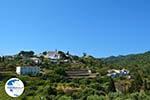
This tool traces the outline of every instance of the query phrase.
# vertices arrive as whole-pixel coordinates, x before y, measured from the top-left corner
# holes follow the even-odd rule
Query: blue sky
[[[134,53],[138,53],[145,52],[150,50],[150,11],[150,0],[1,0],[0,3],[0,55],[15,54],[22,50],[33,50],[38,53],[45,51],[49,51],[57,49],[65,52],[70,51],[70,53],[78,55],[82,55],[83,52],[92,55],[96,57],[105,57],[113,55],[124,55]]]

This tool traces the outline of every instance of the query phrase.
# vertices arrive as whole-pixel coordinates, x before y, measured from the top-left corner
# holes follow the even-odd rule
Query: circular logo
[[[5,85],[5,90],[8,95],[12,97],[17,97],[21,95],[23,93],[24,89],[24,85],[22,81],[20,79],[16,78],[12,78],[8,80]]]

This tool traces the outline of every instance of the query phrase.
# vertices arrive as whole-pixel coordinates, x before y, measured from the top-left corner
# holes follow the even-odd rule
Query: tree
[[[136,74],[135,72],[134,78],[135,76],[133,83],[132,81],[130,88],[129,86],[129,91],[130,93],[135,92],[139,92],[140,90],[143,85],[143,81],[141,76],[138,72]]]
[[[70,55],[69,51],[67,51],[66,55]]]
[[[111,77],[109,81],[108,92],[116,92],[116,88],[114,82],[114,81]]]
[[[19,56],[30,57],[34,56],[34,51],[22,51],[18,53]]]
[[[47,51],[45,51],[41,54],[46,55],[47,53]]]
[[[62,67],[58,67],[54,69],[55,74],[62,75],[62,76],[66,76],[66,73],[64,68]]]
[[[47,90],[48,94],[51,95],[57,95],[57,90],[53,87],[49,87]]]
[[[145,91],[148,90],[147,81],[145,78],[144,83],[144,89]]]
[[[88,56],[87,55],[84,51],[83,56],[84,57]]]
[[[66,56],[64,52],[60,51],[57,52],[60,54],[61,59],[66,59]]]

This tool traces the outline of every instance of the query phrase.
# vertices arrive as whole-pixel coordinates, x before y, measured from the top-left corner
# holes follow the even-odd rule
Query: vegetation
[[[54,62],[52,59],[48,59],[41,55],[40,56],[34,55],[34,51],[22,51],[16,55],[12,56],[4,56],[0,57],[0,89],[1,91],[0,96],[1,100],[150,100],[150,75],[149,77],[150,71],[150,52],[146,52],[142,54],[138,54],[123,56],[114,57],[114,56],[106,58],[94,58],[93,56],[89,56],[84,52],[82,57],[71,55],[69,52],[65,53],[61,51],[58,51],[61,57]],[[20,97],[16,98],[12,98],[8,96],[5,92],[4,87],[7,80],[13,77],[17,77],[23,81],[25,86],[25,91]],[[35,75],[17,75],[15,71],[17,66],[42,66],[41,72]],[[110,69],[121,69],[124,68],[128,69],[130,72],[128,76],[119,76],[115,78],[111,78],[107,76],[107,71]],[[85,76],[77,77],[78,76],[70,77],[67,75],[66,71],[78,71],[81,70],[91,70],[93,75],[89,76]],[[35,57],[41,59],[42,62],[36,63],[29,58]],[[41,54],[46,54],[46,51]]]

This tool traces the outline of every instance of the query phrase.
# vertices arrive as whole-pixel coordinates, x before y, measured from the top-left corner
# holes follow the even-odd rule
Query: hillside
[[[109,57],[104,59],[100,58],[95,58],[92,56],[88,56],[84,54],[82,57],[70,54],[69,52],[66,53],[62,51],[55,51],[49,52],[45,51],[38,55],[35,55],[33,51],[21,51],[17,54],[12,56],[4,56],[0,57],[0,84],[2,92],[0,95],[1,99],[14,100],[34,100],[32,99],[41,100],[124,100],[128,99],[133,100],[137,99],[141,100],[145,99],[149,100],[150,98],[148,94],[150,93],[150,68],[149,70],[150,64],[150,52],[144,52],[146,53],[127,55],[128,56]],[[12,77],[16,77],[20,79],[24,82],[25,86],[25,90],[23,94],[18,98],[11,98],[5,93],[4,86],[7,80]],[[15,71],[17,66],[27,66],[25,67],[34,66],[41,66],[41,70],[39,73],[35,74],[18,75]],[[115,77],[109,77],[108,74],[109,70],[119,72],[115,73]],[[123,68],[129,70],[129,74],[122,74]],[[109,72],[113,75],[114,73]]]
[[[148,52],[137,54],[132,54],[124,56],[120,55],[121,56],[112,56],[104,59],[102,60],[108,64],[106,65],[112,68],[124,68],[124,67],[130,70],[130,72],[132,72],[134,74],[140,73],[140,75],[144,77],[149,79],[150,78],[149,73],[150,75],[150,53],[148,50]]]
[[[149,66],[150,64],[150,53],[148,50],[148,52],[137,54],[132,54],[124,56],[123,55],[117,56],[113,56],[106,58],[103,59],[103,61],[107,62],[109,64],[116,66],[123,66],[121,67],[126,66],[131,66],[129,67],[137,66],[141,67],[145,66]]]
[[[105,58],[104,57],[104,61],[111,63],[118,63],[124,60],[126,60],[124,61],[130,60],[131,63],[133,60],[147,60],[145,61],[150,60],[150,55],[150,51],[148,51],[144,53],[135,54],[123,55],[116,56],[112,56]],[[148,57],[149,59],[147,59]]]

